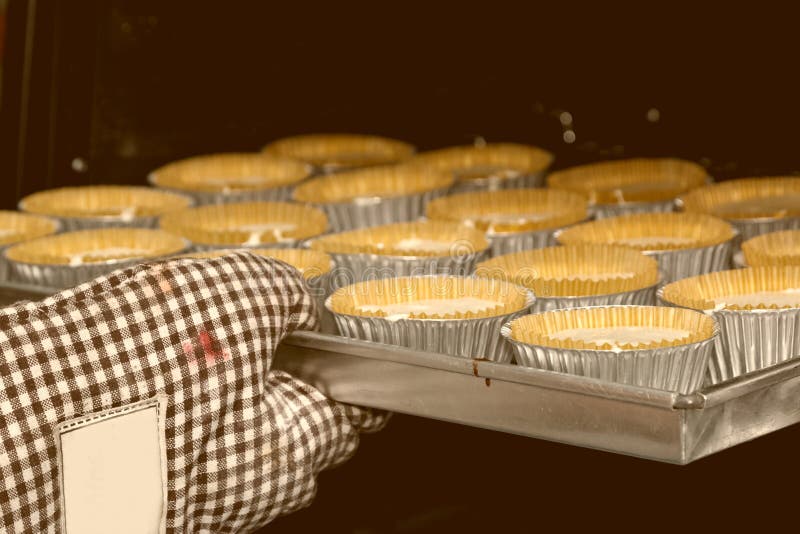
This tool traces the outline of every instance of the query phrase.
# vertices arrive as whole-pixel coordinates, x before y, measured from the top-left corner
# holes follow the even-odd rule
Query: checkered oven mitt
[[[56,426],[65,421],[165,394],[167,400],[164,423],[166,451],[165,525],[167,532],[249,532],[276,517],[309,504],[315,493],[315,477],[321,470],[346,460],[357,448],[359,431],[375,431],[386,421],[386,415],[332,402],[313,388],[280,371],[270,371],[271,360],[279,340],[295,329],[315,327],[314,300],[308,295],[296,270],[280,262],[240,252],[214,260],[180,260],[134,267],[60,293],[39,303],[23,302],[0,311],[0,440],[0,529],[4,532],[58,532],[61,513]]]

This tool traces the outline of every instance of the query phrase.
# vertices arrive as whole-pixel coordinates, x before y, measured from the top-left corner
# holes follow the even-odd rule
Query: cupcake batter
[[[657,246],[661,245],[665,245],[673,247],[692,247],[698,240],[694,238],[681,236],[643,236],[637,237],[624,238],[615,240],[615,244],[624,245],[640,248],[653,249]]]
[[[769,306],[776,306],[780,308],[789,307],[800,307],[800,288],[793,288],[780,291],[765,291],[745,294],[724,296],[714,299],[715,307],[722,307],[734,305],[744,307],[749,305],[754,307],[762,305]]]
[[[451,247],[452,243],[448,241],[442,241],[431,239],[413,237],[413,238],[400,239],[392,248],[402,251],[422,251],[436,253],[447,253]]]
[[[672,341],[681,339],[689,336],[691,332],[687,330],[666,327],[636,326],[620,326],[604,328],[581,328],[567,329],[548,334],[549,338],[557,340],[570,340],[594,343],[599,346],[606,344],[611,345],[612,349],[618,348],[622,345],[630,345],[635,346],[662,341]]]
[[[483,312],[497,307],[502,304],[498,301],[469,297],[462,297],[449,299],[428,299],[379,305],[361,305],[356,308],[361,313],[375,313],[381,311],[385,312],[387,320],[396,320],[408,318],[412,314],[422,314],[443,316],[458,313],[462,314]]]
[[[75,253],[68,256],[70,266],[78,266],[87,263],[91,263],[140,257],[144,257],[150,254],[150,250],[145,249],[122,247],[109,247],[107,248],[96,249],[88,251]]]
[[[250,232],[248,239],[242,244],[245,246],[255,246],[261,244],[263,235],[271,233],[278,242],[292,241],[294,239],[284,237],[284,233],[293,231],[297,229],[297,224],[288,222],[274,222],[270,223],[264,223],[239,225],[235,230],[243,232]]]

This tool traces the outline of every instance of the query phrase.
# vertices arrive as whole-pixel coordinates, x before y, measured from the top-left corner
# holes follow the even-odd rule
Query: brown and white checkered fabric
[[[4,532],[58,532],[60,512],[55,425],[66,420],[166,394],[167,501],[166,532],[246,532],[309,503],[315,494],[315,477],[322,469],[346,460],[358,445],[358,432],[378,429],[386,416],[332,402],[315,389],[280,371],[270,371],[271,359],[280,340],[292,330],[315,327],[314,299],[307,294],[297,271],[280,262],[242,253],[211,260],[178,260],[126,269],[36,303],[23,302],[0,311],[0,440],[0,529]]]

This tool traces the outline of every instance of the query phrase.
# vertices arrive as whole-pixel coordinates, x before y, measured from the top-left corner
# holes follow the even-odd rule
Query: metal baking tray
[[[800,358],[686,395],[611,383],[583,377],[426,352],[312,332],[297,332],[287,337],[279,346],[274,365],[308,382],[338,401],[381,409],[683,465],[800,421]],[[0,285],[0,306],[22,299],[39,299],[55,290],[17,285]]]

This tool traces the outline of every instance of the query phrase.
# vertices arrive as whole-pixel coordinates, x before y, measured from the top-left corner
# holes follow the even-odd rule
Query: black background
[[[3,184],[2,207],[12,207],[21,195],[53,185],[92,183],[144,183],[146,172],[171,159],[210,151],[255,150],[273,138],[296,133],[345,131],[382,134],[408,140],[423,149],[472,142],[476,137],[536,144],[556,152],[556,167],[614,157],[667,154],[702,161],[718,179],[798,171],[798,42],[795,15],[762,2],[737,12],[732,2],[721,6],[647,2],[629,5],[567,2],[558,4],[391,2],[363,3],[39,0],[32,16],[29,1],[11,0],[0,128],[0,174]],[[275,522],[269,532],[583,531],[596,529],[692,531],[754,526],[767,530],[773,521],[796,518],[799,428],[791,428],[685,467],[678,467],[398,415],[384,432],[364,438],[359,454],[347,465],[321,476],[319,497],[311,508]],[[24,22],[31,15],[36,21],[28,83],[24,83]],[[566,110],[573,116],[576,142],[565,144],[559,114]],[[659,122],[645,120],[651,107],[660,110]]]

